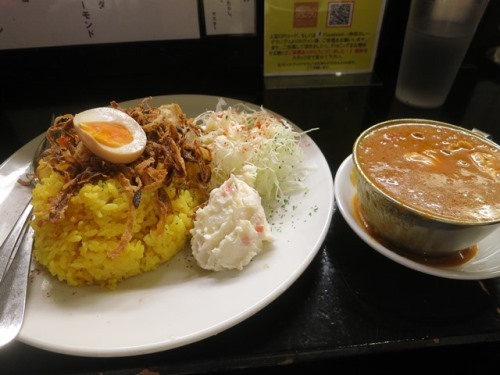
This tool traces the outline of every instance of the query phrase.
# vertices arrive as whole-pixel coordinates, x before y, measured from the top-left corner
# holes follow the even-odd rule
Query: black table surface
[[[423,274],[395,263],[368,247],[348,226],[335,206],[333,218],[325,240],[312,263],[295,283],[272,303],[245,321],[215,336],[177,349],[145,355],[116,358],[88,358],[53,353],[15,341],[0,350],[0,373],[101,374],[160,374],[229,372],[242,373],[344,369],[385,373],[429,368],[428,360],[439,361],[449,369],[471,373],[492,373],[500,367],[500,278],[477,281],[452,280]],[[92,107],[106,105],[112,100],[120,101],[151,96],[174,94],[202,94],[229,97],[261,105],[284,116],[304,129],[320,128],[310,134],[325,155],[333,174],[348,155],[357,136],[366,128],[378,122],[395,118],[424,118],[444,121],[470,128],[479,128],[500,140],[500,83],[497,67],[488,66],[463,66],[445,106],[432,110],[415,109],[399,103],[394,97],[394,77],[375,78],[371,85],[271,90],[266,87],[260,70],[242,66],[237,72],[208,67],[201,72],[188,67],[182,72],[139,69],[107,75],[81,71],[68,75],[50,71],[29,71],[10,65],[2,72],[4,80],[0,89],[0,161],[4,160],[27,142],[44,131],[53,114],[74,113]],[[63,64],[76,63],[70,59]]]

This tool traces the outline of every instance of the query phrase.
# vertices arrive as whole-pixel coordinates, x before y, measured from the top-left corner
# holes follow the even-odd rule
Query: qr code
[[[328,12],[328,18],[327,27],[342,27],[351,26],[352,15],[354,6],[354,2],[336,2],[334,3],[329,3]]]

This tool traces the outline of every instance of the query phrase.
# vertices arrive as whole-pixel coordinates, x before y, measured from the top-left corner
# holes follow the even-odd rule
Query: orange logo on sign
[[[316,27],[317,23],[319,3],[317,2],[302,2],[294,4],[294,16],[293,25],[295,28],[306,27]]]

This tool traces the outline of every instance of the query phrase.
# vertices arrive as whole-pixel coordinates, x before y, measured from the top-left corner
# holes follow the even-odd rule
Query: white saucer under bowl
[[[473,280],[487,279],[500,276],[500,229],[494,232],[482,241],[478,243],[478,253],[469,261],[460,265],[445,267],[424,264],[405,257],[384,246],[374,239],[357,221],[354,214],[353,199],[356,193],[356,189],[350,177],[354,167],[352,154],[343,161],[336,174],[334,185],[334,193],[340,212],[348,224],[352,229],[364,242],[377,251],[388,258],[402,265],[417,271],[440,277],[452,279]]]

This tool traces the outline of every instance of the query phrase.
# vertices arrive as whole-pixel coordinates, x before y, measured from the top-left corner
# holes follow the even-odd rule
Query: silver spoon
[[[33,209],[30,199],[18,220],[0,248],[0,348],[7,344],[17,337],[23,322],[24,316],[33,242],[33,230],[29,224]],[[36,165],[41,154],[47,147],[48,143],[45,136],[35,151],[33,159],[27,172],[33,172]]]

